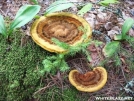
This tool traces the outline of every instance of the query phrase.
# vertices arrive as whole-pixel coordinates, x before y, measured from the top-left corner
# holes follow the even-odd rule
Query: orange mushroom
[[[77,70],[71,70],[69,74],[69,80],[72,85],[76,87],[76,89],[80,90],[78,91],[89,92],[94,92],[100,90],[105,84],[107,80],[107,74],[106,70],[102,67],[97,67],[92,70],[94,71],[90,71],[84,74],[80,74]]]
[[[83,34],[86,34],[87,38],[85,39],[89,40],[91,38],[92,32],[90,25],[82,18],[76,15],[70,13],[64,12],[60,12],[62,13],[52,13],[45,16],[43,16],[36,20],[33,24],[30,31],[32,39],[40,46],[46,50],[47,50],[51,52],[57,52],[55,53],[65,52],[66,50],[59,46],[54,44],[51,40],[52,38],[56,38],[60,41],[67,43],[72,46],[74,46],[79,43],[82,43],[84,39],[82,37]],[[86,28],[86,33],[85,33],[78,29],[80,27]]]

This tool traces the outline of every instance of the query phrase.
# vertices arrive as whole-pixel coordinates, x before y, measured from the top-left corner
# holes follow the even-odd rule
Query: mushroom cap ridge
[[[74,76],[75,73],[80,73],[76,70],[71,70],[69,74],[69,80],[72,85],[76,87],[77,90],[85,92],[94,92],[99,90],[106,84],[107,80],[107,74],[106,70],[102,67],[97,67],[93,69],[94,70],[89,73],[92,75],[92,72],[97,71],[99,71],[101,75],[100,79],[98,80],[101,80],[95,83],[97,84],[91,84],[87,85],[89,84],[84,85],[79,83],[75,78],[75,74]],[[87,74],[83,74],[81,75],[85,75]]]

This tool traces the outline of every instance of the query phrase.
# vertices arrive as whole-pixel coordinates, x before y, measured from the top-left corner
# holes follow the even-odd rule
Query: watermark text
[[[114,101],[118,100],[122,101],[123,100],[129,100],[129,101],[133,100],[133,97],[95,97],[96,100],[110,100],[110,101],[114,100]]]

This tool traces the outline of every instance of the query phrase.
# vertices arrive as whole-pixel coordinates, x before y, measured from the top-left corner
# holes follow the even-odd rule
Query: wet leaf
[[[105,45],[105,46],[102,51],[103,51],[104,55],[104,56],[109,57],[111,57],[115,52],[116,54],[119,48],[120,43],[118,41],[114,41],[112,42],[111,42]]]
[[[90,3],[86,4],[80,11],[79,9],[78,15],[82,16],[90,10],[91,10],[92,6],[92,5],[93,4]]]

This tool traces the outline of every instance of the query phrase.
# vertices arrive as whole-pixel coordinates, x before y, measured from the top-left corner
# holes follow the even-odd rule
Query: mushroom
[[[30,31],[31,36],[34,41],[40,46],[46,50],[51,51],[49,52],[54,52],[58,53],[65,52],[66,50],[59,46],[53,43],[51,39],[53,38],[57,38],[58,40],[66,43],[70,45],[70,46],[74,46],[78,44],[78,43],[82,43],[84,40],[88,40],[90,39],[92,34],[92,30],[88,22],[87,22],[82,18],[74,14],[69,13],[65,12],[61,12],[59,13],[52,13],[45,16],[42,16],[33,23],[31,28]],[[86,32],[84,33],[83,31],[79,30],[79,26],[80,27],[86,28]],[[84,34],[86,34],[86,39],[85,39],[81,36]]]
[[[100,90],[105,84],[107,80],[107,74],[106,70],[102,67],[97,67],[92,70],[94,71],[90,71],[84,74],[80,74],[77,70],[71,70],[69,74],[69,79],[70,83],[80,91],[87,92],[94,92]]]

